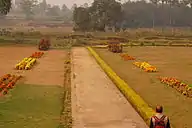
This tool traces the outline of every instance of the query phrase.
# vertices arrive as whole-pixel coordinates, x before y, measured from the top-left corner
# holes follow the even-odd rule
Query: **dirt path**
[[[72,80],[72,108],[73,124],[73,128],[148,128],[142,119],[132,107],[129,102],[128,102],[102,70],[93,58],[89,55],[88,51],[84,48],[74,48],[72,51],[72,64],[73,62],[72,71],[72,75],[73,73]]]

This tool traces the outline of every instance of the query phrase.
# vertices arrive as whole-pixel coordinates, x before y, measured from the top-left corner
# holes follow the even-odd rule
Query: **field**
[[[138,60],[142,61],[146,61],[155,66],[159,72],[153,73],[147,73],[140,69],[134,65],[132,60],[126,61],[122,60],[119,54],[115,54],[110,52],[106,49],[102,49],[96,48],[96,50],[101,57],[101,58],[105,60],[108,65],[124,80],[153,108],[158,104],[162,104],[165,108],[165,113],[169,115],[171,119],[171,123],[172,123],[174,127],[180,128],[184,128],[184,127],[188,128],[192,127],[192,123],[190,119],[192,113],[191,109],[192,107],[192,103],[191,99],[186,97],[182,95],[174,89],[165,85],[160,82],[157,78],[159,76],[175,77],[189,84],[192,83],[191,75],[192,65],[191,67],[192,62],[191,58],[192,52],[190,48],[182,47],[128,47],[124,48],[124,52],[128,53],[129,55],[134,57]]]
[[[9,128],[16,127],[14,128],[25,127],[31,128],[38,127],[45,127],[49,128],[58,127],[63,125],[61,119],[60,119],[63,111],[64,103],[63,101],[65,89],[66,89],[64,84],[70,84],[68,83],[64,83],[65,78],[64,77],[66,68],[64,62],[67,57],[67,50],[50,50],[47,52],[45,52],[43,57],[37,60],[37,64],[30,70],[15,70],[14,65],[24,58],[29,56],[33,53],[37,51],[37,47],[25,46],[21,47],[21,46],[17,47],[13,46],[2,46],[0,49],[0,56],[1,54],[0,61],[1,65],[0,70],[0,76],[9,73],[11,74],[22,75],[23,77],[15,86],[8,94],[0,98],[0,107],[1,111],[0,118],[0,127],[5,128],[3,127]]]
[[[62,28],[28,27],[16,26],[12,26],[11,34],[5,34],[0,36],[0,76],[9,73],[24,76],[7,94],[0,98],[0,128],[16,128],[23,127],[32,128],[36,127],[43,128],[57,128],[72,128],[71,124],[74,124],[73,128],[78,128],[82,126],[118,127],[121,122],[122,127],[131,127],[133,126],[145,128],[147,122],[143,121],[135,110],[125,98],[119,91],[111,81],[86,50],[85,46],[91,46],[110,67],[134,90],[142,97],[147,104],[154,109],[157,104],[163,105],[165,109],[165,113],[170,117],[173,128],[192,128],[192,123],[190,120],[192,113],[192,103],[191,98],[183,95],[174,88],[172,88],[160,82],[159,77],[174,77],[191,86],[192,86],[192,76],[190,75],[192,70],[192,62],[191,58],[192,54],[191,48],[192,44],[191,37],[191,32],[187,30],[177,30],[174,34],[169,30],[162,32],[158,30],[144,29],[131,29],[125,32],[114,33],[112,32],[107,33],[101,32],[75,32],[71,33],[72,29],[69,27]],[[29,57],[32,53],[37,52],[37,44],[43,36],[49,37],[51,41],[51,50],[44,51],[44,55],[40,58],[38,58],[36,64],[29,70],[15,70],[14,67],[18,63],[25,57]],[[156,67],[158,72],[149,73],[137,67],[133,64],[134,60],[124,61],[120,55],[107,51],[108,42],[114,39],[118,40],[124,44],[123,51],[137,60],[134,61],[144,61]],[[103,114],[102,118],[99,116]]]

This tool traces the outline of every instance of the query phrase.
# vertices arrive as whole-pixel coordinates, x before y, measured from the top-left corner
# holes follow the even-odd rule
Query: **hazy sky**
[[[47,3],[54,4],[58,4],[56,5],[60,4],[60,5],[64,4],[70,8],[71,8],[74,3],[76,3],[78,6],[83,4],[86,3],[91,3],[94,1],[92,0],[47,0]]]

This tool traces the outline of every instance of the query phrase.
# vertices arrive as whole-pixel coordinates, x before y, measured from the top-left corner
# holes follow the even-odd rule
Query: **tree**
[[[25,13],[27,19],[32,19],[34,14],[33,10],[34,12],[33,8],[34,10],[34,8],[37,4],[37,0],[23,0],[21,3],[21,8],[23,12],[24,13]]]
[[[23,0],[15,0],[16,9],[17,8],[19,8],[22,1]]]
[[[84,3],[83,6],[84,8],[88,8],[88,3]]]
[[[62,12],[65,12],[69,10],[65,4],[63,4],[62,7],[61,11],[62,9]]]
[[[118,3],[114,0],[94,0],[94,1],[90,7],[86,8],[87,9],[89,10],[89,14],[86,13],[89,18],[87,18],[86,23],[89,27],[89,30],[104,30],[105,26],[109,26],[116,27],[120,26],[124,28],[124,29],[128,27],[131,28],[135,28],[139,27],[150,28],[152,27],[152,20],[153,22],[153,27],[160,27],[164,28],[165,26],[172,27],[174,31],[174,27],[187,27],[192,26],[192,0],[151,0],[149,3],[147,0],[133,1],[129,1],[123,4]],[[82,18],[82,22],[85,18],[81,17],[81,14],[82,13],[78,13],[80,16],[77,17]],[[75,24],[78,21],[74,20]],[[82,6],[82,8],[85,8],[85,7]]]
[[[172,18],[172,12],[173,8],[177,6],[179,2],[178,0],[168,0],[169,8],[170,9],[169,14],[169,23],[171,27],[173,25],[173,21],[174,21]]]
[[[94,1],[91,7],[90,8],[90,13],[92,20],[93,27],[96,29],[104,31],[105,27],[106,26],[117,27],[117,25],[120,21],[121,23],[122,16],[121,18],[122,14],[121,5],[120,3],[115,1],[116,0],[107,0],[109,1],[103,0],[94,0]]]
[[[67,7],[64,3],[61,10],[61,14],[63,18],[64,22],[67,22],[72,20],[72,11],[69,9]]]
[[[57,5],[53,5],[55,6],[50,7],[47,9],[47,13],[45,13],[49,16],[59,16],[61,12],[61,10],[59,6]]]
[[[73,15],[73,19],[75,23],[76,26],[75,27],[76,30],[80,30],[85,31],[90,30],[90,22],[91,18],[90,20],[89,10],[88,8],[78,7],[76,8],[75,9]]]
[[[46,0],[43,0],[39,5],[41,11],[41,15],[44,16],[46,12],[47,8],[47,4]]]
[[[150,0],[151,3],[155,5],[156,8],[158,7],[159,0]],[[156,9],[155,9],[154,8],[153,15],[153,29],[155,26],[155,17],[156,11],[155,13]]]
[[[77,8],[77,4],[73,4],[72,8],[71,6],[71,11],[72,11],[76,10],[74,9]]]
[[[0,0],[0,13],[1,15],[5,15],[9,12],[11,8],[11,6],[12,2],[11,4],[12,0]]]

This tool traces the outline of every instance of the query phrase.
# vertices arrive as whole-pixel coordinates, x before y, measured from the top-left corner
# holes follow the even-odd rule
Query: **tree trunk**
[[[169,13],[169,24],[171,28],[172,26],[172,15],[171,10],[172,12],[172,6],[170,4]]]
[[[165,26],[165,22],[163,18],[163,21],[162,32],[164,32]],[[162,12],[164,9],[164,2],[162,2]],[[163,12],[163,14],[164,14],[164,13]]]
[[[155,27],[155,11],[153,11],[153,19],[152,24],[154,30]]]

